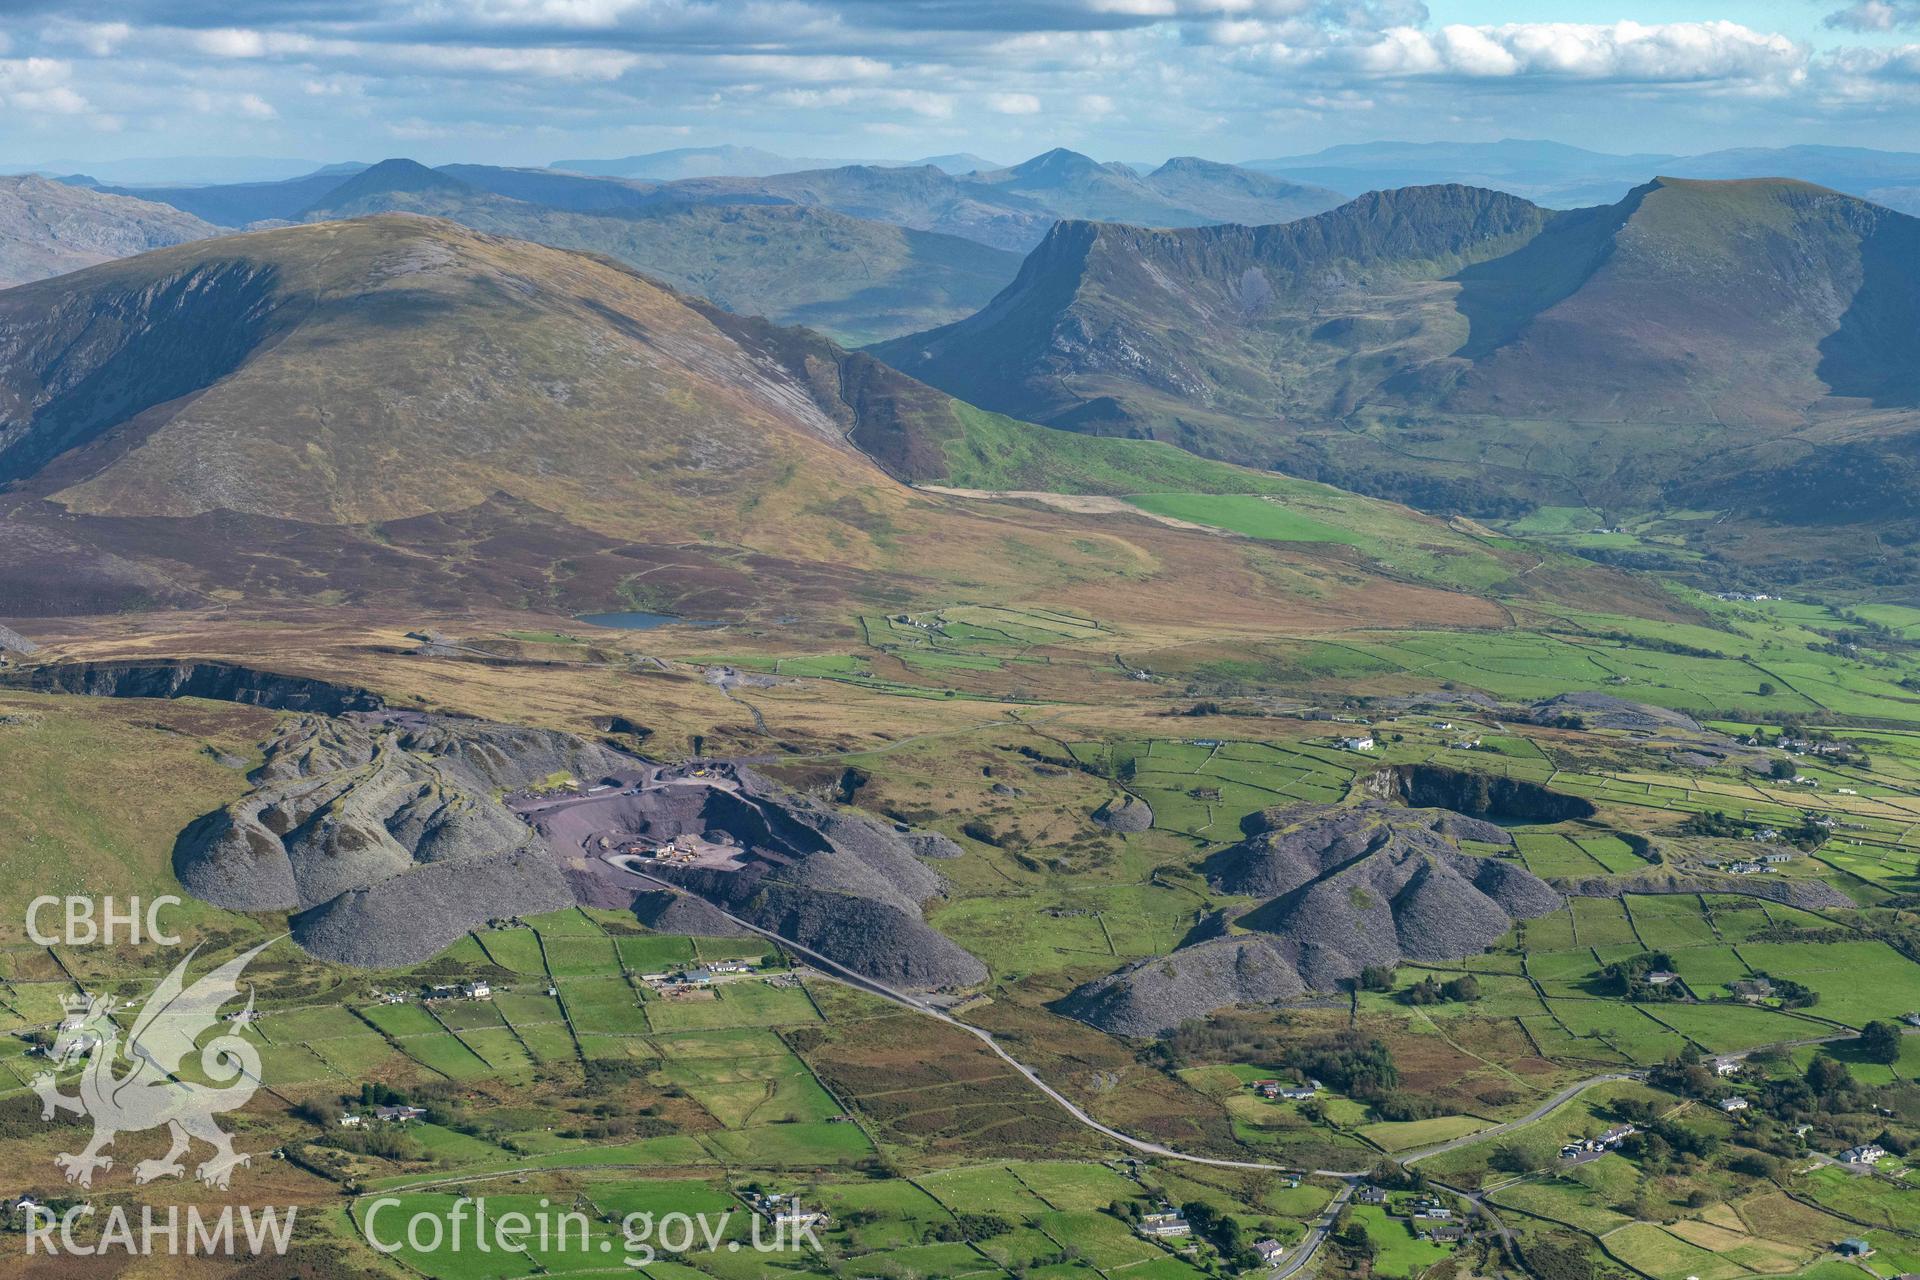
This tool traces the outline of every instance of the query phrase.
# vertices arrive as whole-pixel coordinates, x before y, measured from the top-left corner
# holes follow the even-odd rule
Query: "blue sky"
[[[393,155],[522,164],[734,141],[805,157],[905,158],[964,149],[1009,162],[1057,144],[1136,162],[1189,153],[1234,160],[1307,152],[1338,142],[1543,137],[1604,150],[1691,152],[1727,146],[1825,142],[1920,150],[1920,0],[1562,0],[815,0],[179,0],[120,0],[114,4],[0,0],[0,164],[81,166],[131,157],[223,154],[371,160]]]

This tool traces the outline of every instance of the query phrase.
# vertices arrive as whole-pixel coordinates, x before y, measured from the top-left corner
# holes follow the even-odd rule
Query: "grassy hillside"
[[[908,489],[898,478],[945,477],[944,445],[963,428],[949,397],[813,333],[735,315],[671,291],[609,261],[476,233],[438,220],[391,216],[286,228],[151,254],[0,294],[0,332],[36,336],[0,346],[0,379],[18,395],[0,425],[0,582],[17,615],[95,613],[212,602],[270,609],[294,602],[439,611],[491,606],[557,614],[639,607],[694,617],[831,618],[953,599],[1095,598],[1124,587],[1145,613],[1183,613],[1178,594],[1152,584],[1204,580],[1227,584],[1222,610],[1262,627],[1310,593],[1317,607],[1399,619],[1485,616],[1486,604],[1433,589],[1382,590],[1382,576],[1344,550],[1298,543],[1284,555],[1165,525],[1064,510],[994,511]]]
[[[1439,510],[1510,519],[1537,505],[1602,508],[1612,520],[1667,508],[1724,512],[1733,518],[1700,528],[1692,550],[1748,563],[1777,585],[1852,565],[1879,585],[1920,578],[1909,548],[1920,528],[1911,461],[1920,405],[1920,320],[1913,264],[1920,259],[1920,221],[1800,182],[1657,180],[1615,205],[1557,214],[1499,193],[1444,186],[1371,194],[1326,214],[1278,227],[1160,230],[1062,223],[995,303],[964,322],[876,346],[880,357],[973,403],[1020,418],[1102,435],[1146,437]]]

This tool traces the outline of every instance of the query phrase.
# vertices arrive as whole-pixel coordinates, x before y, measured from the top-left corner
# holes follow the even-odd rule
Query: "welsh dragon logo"
[[[238,1034],[224,1033],[199,1046],[195,1042],[218,1022],[220,1006],[240,996],[239,975],[268,942],[233,959],[187,988],[184,977],[197,947],[170,972],[140,1010],[125,1037],[111,1015],[111,1001],[95,995],[73,1000],[50,1053],[55,1071],[84,1059],[77,1098],[60,1094],[52,1071],[40,1073],[31,1084],[43,1102],[43,1121],[64,1109],[94,1120],[93,1138],[79,1154],[60,1154],[55,1161],[69,1182],[91,1188],[94,1172],[112,1169],[113,1159],[101,1153],[120,1135],[166,1126],[172,1143],[164,1158],[140,1161],[133,1170],[137,1184],[186,1173],[182,1161],[195,1139],[215,1149],[194,1171],[202,1183],[226,1189],[234,1167],[250,1164],[251,1157],[233,1150],[232,1139],[213,1118],[246,1105],[260,1084],[261,1060],[256,1046]],[[200,1075],[217,1083],[210,1086],[181,1078],[190,1057],[197,1052]],[[248,988],[246,1010],[250,1015],[254,1000]]]

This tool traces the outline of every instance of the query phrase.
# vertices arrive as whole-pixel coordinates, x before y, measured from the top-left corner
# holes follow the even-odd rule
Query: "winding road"
[[[806,958],[827,978],[927,1016],[973,1036],[1081,1125],[1132,1150],[1164,1159],[1223,1168],[1309,1174],[1342,1180],[1343,1186],[1284,1262],[1268,1270],[1265,1280],[1288,1280],[1310,1263],[1327,1241],[1338,1216],[1370,1170],[1303,1169],[1275,1163],[1196,1155],[1131,1135],[1102,1123],[1040,1077],[1036,1070],[1011,1055],[988,1030],[964,1022],[926,1001],[860,973],[816,951],[716,907],[727,920]],[[1394,1157],[1403,1166],[1490,1139],[1539,1121],[1591,1089],[1604,1084],[1645,1079],[1645,1072],[1617,1071],[1589,1077],[1562,1088],[1521,1117]],[[1430,1183],[1465,1198],[1510,1253],[1513,1248],[1512,1234],[1478,1193],[1429,1178]],[[618,869],[650,885],[682,896],[695,897],[674,883],[623,866]],[[1848,1037],[1820,1037],[1811,1043]],[[1744,1059],[1744,1053],[1723,1056]]]

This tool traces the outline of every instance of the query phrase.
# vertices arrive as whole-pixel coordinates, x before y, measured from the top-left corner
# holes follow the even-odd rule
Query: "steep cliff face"
[[[1916,506],[1899,488],[1912,475],[1920,378],[1920,219],[1801,182],[1653,179],[1611,205],[1556,212],[1498,192],[1449,184],[1370,193],[1326,213],[1279,225],[1159,229],[1079,223],[1057,225],[1004,292],[967,320],[877,345],[881,357],[919,378],[1010,416],[1099,434],[1160,439],[1202,453],[1439,505],[1467,506],[1472,483],[1522,501],[1721,507],[1797,525],[1913,519]],[[1499,467],[1450,461],[1484,454],[1491,438],[1503,441]]]
[[[0,288],[63,274],[105,261],[219,234],[221,228],[170,205],[68,185],[32,175],[0,176]]]
[[[285,710],[314,712],[328,715],[381,709],[384,700],[371,691],[322,680],[213,661],[170,661],[118,660],[67,662],[27,666],[0,671],[0,686],[91,696],[126,698],[203,698]]]

